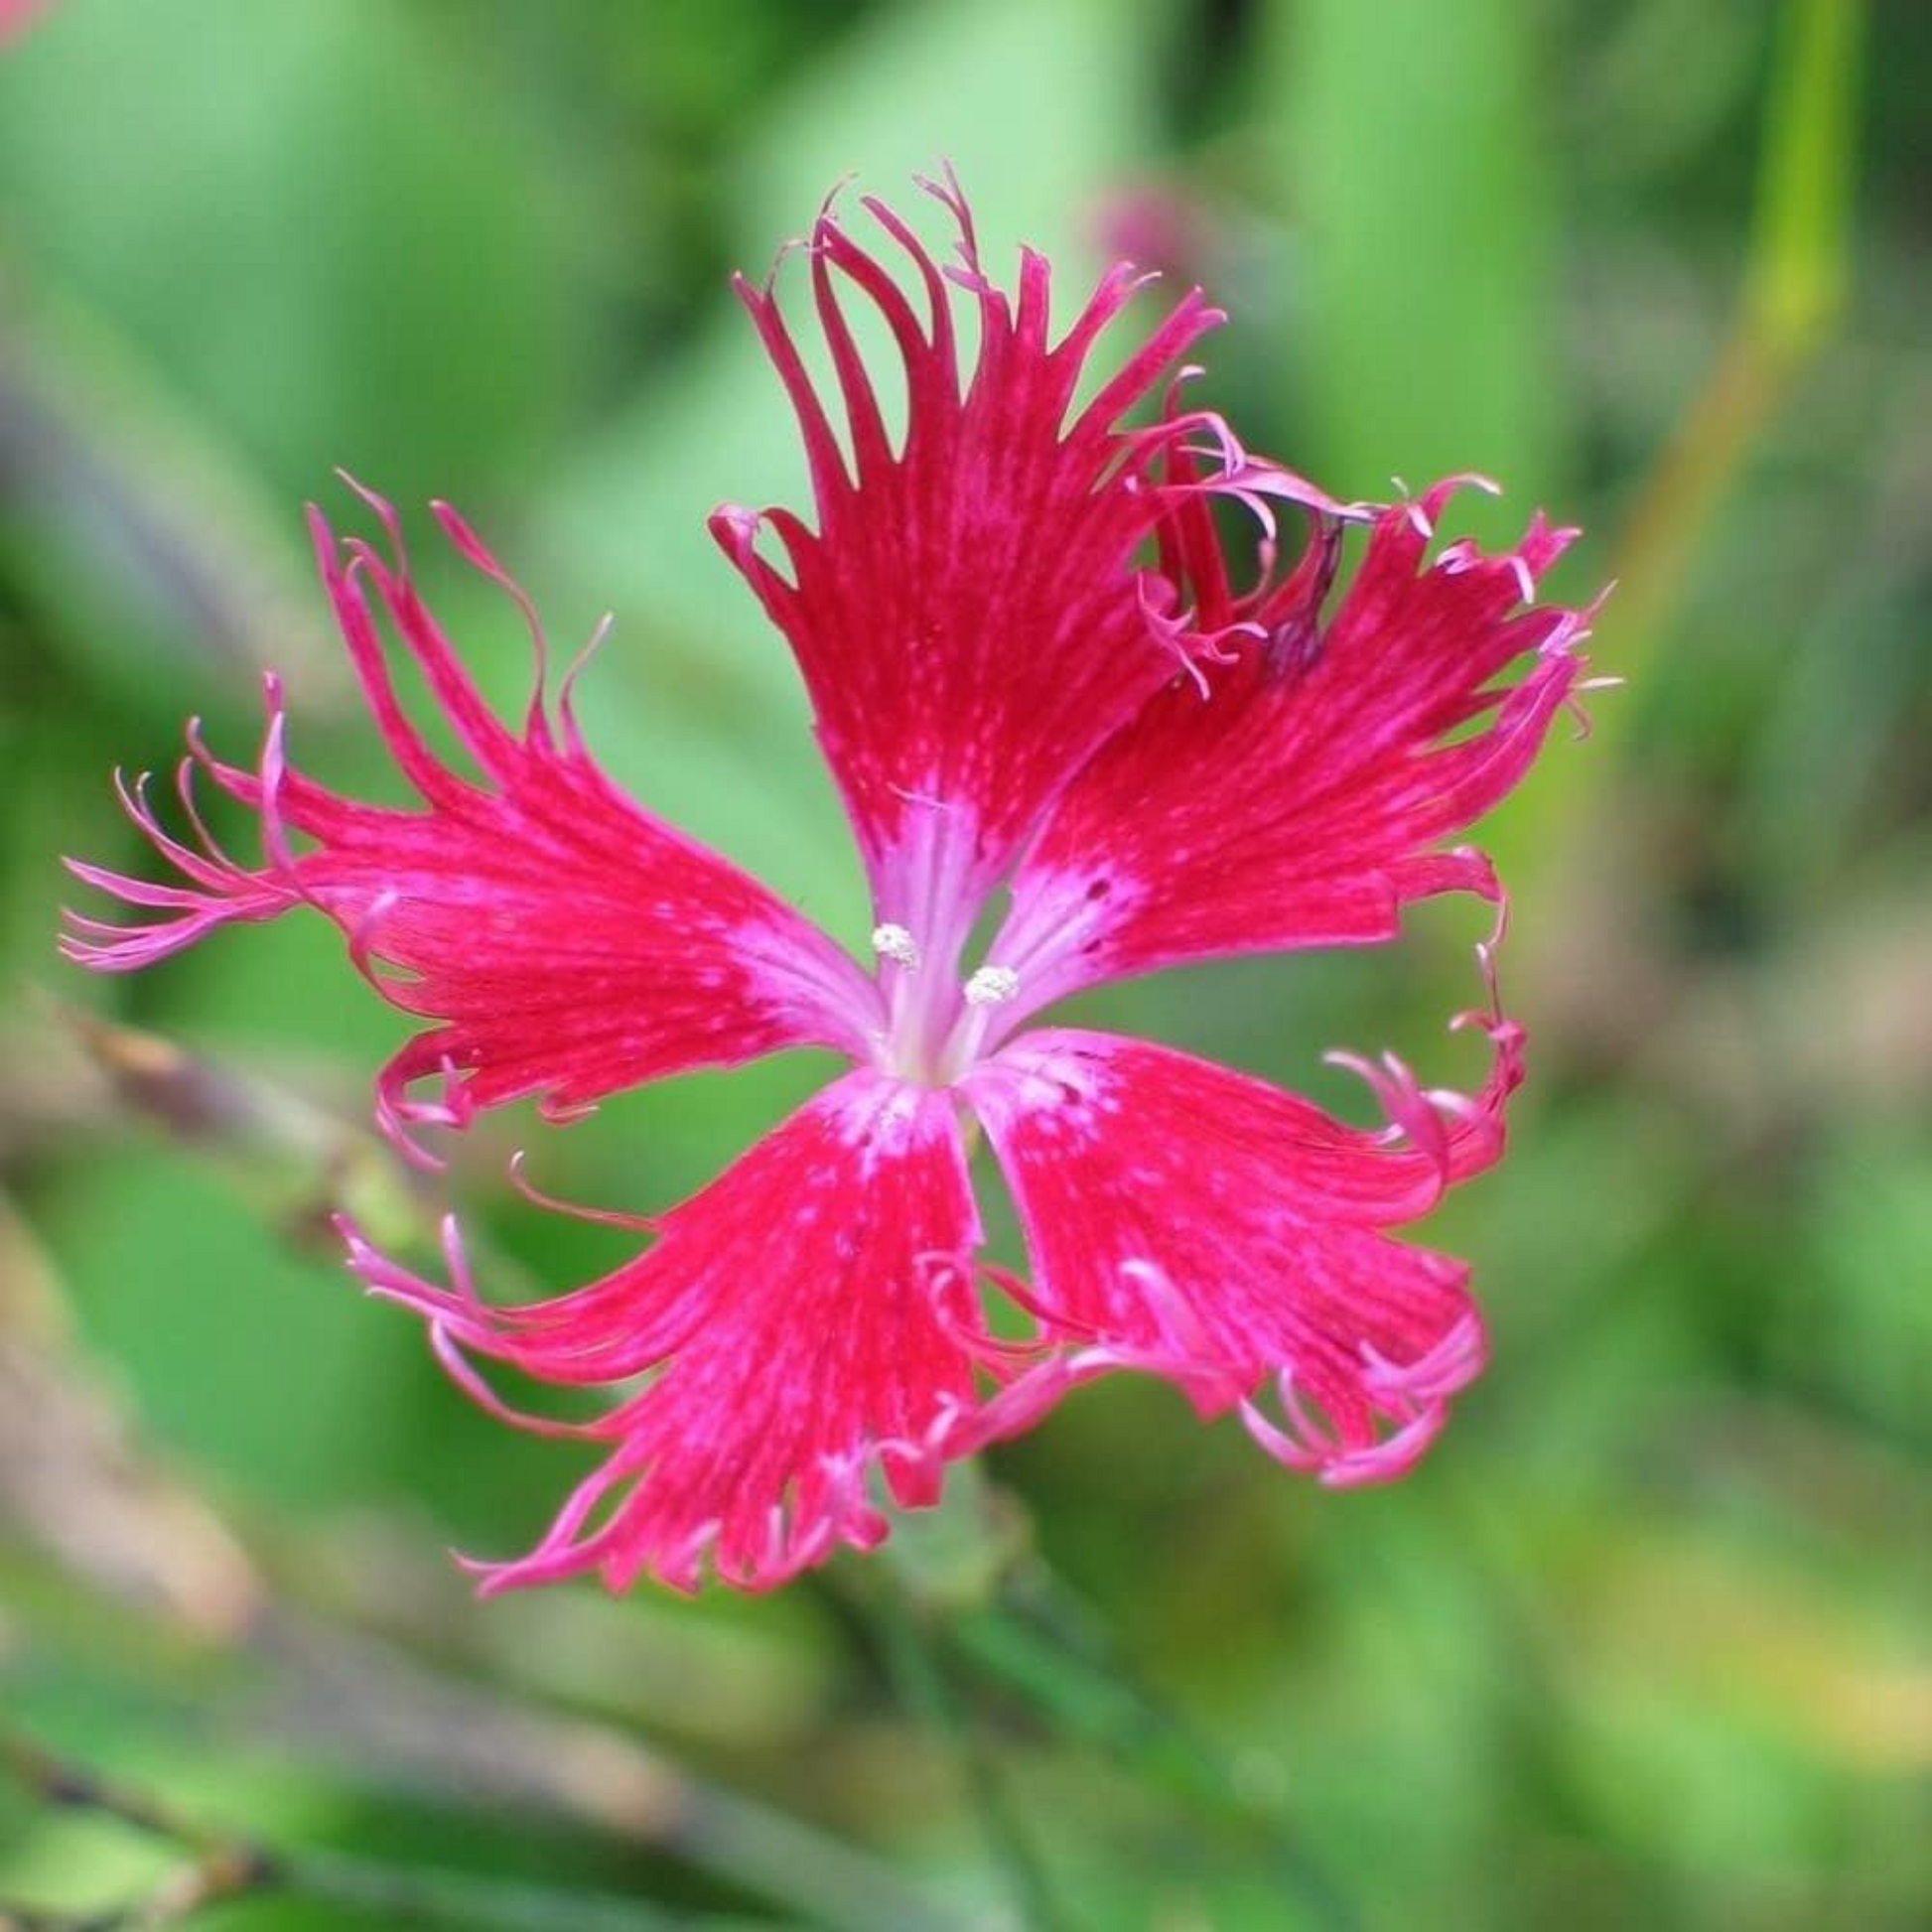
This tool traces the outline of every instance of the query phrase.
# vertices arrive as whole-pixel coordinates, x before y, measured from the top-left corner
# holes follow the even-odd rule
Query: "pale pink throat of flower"
[[[872,1062],[883,1072],[923,1086],[948,1087],[957,1084],[980,1058],[993,1011],[1014,1002],[1021,990],[1017,973],[993,959],[969,966],[964,952],[990,894],[974,815],[968,806],[948,804],[922,789],[902,822],[904,837],[879,868],[879,919],[871,934],[885,1019],[872,1040]]]
[[[349,1264],[371,1293],[415,1311],[450,1376],[494,1415],[603,1449],[529,1556],[483,1569],[487,1589],[580,1575],[763,1588],[888,1530],[881,1503],[930,1504],[949,1460],[1028,1428],[1079,1382],[1126,1369],[1164,1376],[1204,1416],[1234,1414],[1268,1454],[1334,1487],[1388,1479],[1414,1462],[1484,1360],[1483,1328],[1461,1263],[1395,1236],[1498,1156],[1524,1057],[1482,947],[1485,1003],[1454,1021],[1486,1041],[1488,1066],[1472,1093],[1425,1086],[1398,1060],[1348,1058],[1382,1117],[1357,1127],[1267,1083],[1150,1042],[1032,1021],[1083,988],[1195,961],[1396,938],[1406,906],[1450,892],[1504,907],[1501,884],[1464,832],[1514,787],[1577,693],[1590,611],[1538,602],[1541,580],[1575,534],[1536,516],[1508,549],[1435,537],[1460,477],[1386,505],[1344,502],[1244,449],[1221,417],[1181,406],[1182,358],[1219,316],[1196,290],[1135,321],[1136,272],[1111,270],[1054,338],[1047,263],[1026,250],[1010,292],[987,272],[956,182],[928,183],[957,237],[944,267],[894,210],[867,199],[880,252],[863,248],[827,206],[801,252],[833,378],[815,385],[772,285],[739,288],[803,439],[814,511],[720,509],[710,528],[793,651],[872,888],[871,943],[855,957],[781,896],[626,795],[595,762],[571,703],[588,648],[553,685],[533,605],[454,509],[433,510],[457,556],[507,595],[529,627],[537,667],[520,717],[493,710],[415,587],[396,512],[365,490],[382,544],[312,526],[322,584],[375,726],[416,801],[404,809],[343,796],[294,767],[280,683],[252,766],[215,758],[194,728],[177,779],[185,835],[170,832],[138,779],[120,800],[170,882],[70,861],[80,881],[136,909],[123,923],[69,914],[66,955],[103,972],[147,967],[220,929],[313,908],[340,927],[351,966],[420,1028],[375,1076],[377,1117],[406,1149],[518,1100],[561,1122],[631,1085],[802,1046],[832,1048],[850,1067],[693,1197],[655,1216],[597,1213],[649,1243],[601,1280],[520,1308],[486,1301],[449,1222],[438,1281],[401,1265],[346,1226]],[[1025,1234],[1027,1279],[988,1260],[968,1167],[966,1117],[982,1126]],[[607,1413],[570,1425],[521,1414],[483,1377],[490,1362],[541,1386],[609,1389]],[[903,435],[892,436],[845,309],[858,300],[884,320],[907,397]],[[197,776],[258,822],[257,863],[224,849],[197,807]],[[392,669],[398,646],[443,721],[446,757],[409,716]],[[1087,357],[1107,332],[1129,338],[1095,389]],[[1212,510],[1217,498],[1249,513],[1238,558]],[[1300,551],[1281,546],[1282,505],[1308,525]],[[1342,526],[1360,526],[1359,558],[1342,569]]]

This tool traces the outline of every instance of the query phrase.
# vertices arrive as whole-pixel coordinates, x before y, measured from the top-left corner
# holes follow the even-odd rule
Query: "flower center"
[[[982,1048],[993,1010],[1015,999],[1020,991],[1020,978],[1011,968],[992,963],[982,965],[961,981],[957,968],[962,936],[949,934],[945,943],[922,946],[917,935],[905,925],[886,920],[871,935],[889,1022],[875,1056],[882,1069],[919,1085],[941,1087],[952,1084],[970,1070]]]

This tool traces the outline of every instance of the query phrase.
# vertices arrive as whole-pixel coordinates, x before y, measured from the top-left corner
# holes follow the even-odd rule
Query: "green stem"
[[[1243,1793],[1239,1779],[1213,1743],[1201,1737],[1138,1679],[1098,1622],[1050,1570],[1036,1559],[1010,1577],[1001,1606],[956,1620],[948,1632],[970,1665],[1026,1696],[1031,1708],[1071,1736],[1130,1761],[1144,1778],[1252,1833],[1275,1868],[1284,1900],[1293,1902],[1297,1923],[1330,1932],[1355,1932],[1362,1918],[1344,1891],[1274,1806],[1261,1806]]]
[[[769,1927],[771,1921],[679,1912],[616,1895],[535,1885],[441,1869],[390,1865],[336,1852],[309,1851],[283,1861],[280,1870],[283,1888],[296,1895],[421,1925],[455,1928],[455,1932],[667,1932],[668,1928],[704,1928],[704,1932],[737,1932],[737,1928]]]
[[[962,1932],[965,1918],[926,1898],[889,1868],[790,1818],[714,1786],[693,1787],[694,1800],[667,1850],[703,1870],[770,1898],[787,1900],[796,1918],[810,1924],[864,1932],[887,1926],[910,1932]]]
[[[145,1896],[105,1912],[54,1913],[0,1902],[0,1932],[154,1932],[187,1924],[216,1903],[280,1893],[412,1923],[489,1932],[666,1932],[666,1928],[747,1926],[754,1921],[671,1911],[645,1901],[444,1869],[399,1865],[324,1849],[283,1852],[250,1839],[207,1830],[144,1793],[111,1782],[49,1751],[23,1732],[0,1726],[0,1766],[43,1804],[112,1818],[136,1833],[179,1850],[188,1860]]]
[[[1747,468],[1750,453],[1783,409],[1805,368],[1835,330],[1848,295],[1865,0],[1788,0],[1766,103],[1751,235],[1734,319],[1707,378],[1642,485],[1616,547],[1610,574],[1618,586],[1599,623],[1605,667],[1627,680],[1639,680],[1674,620],[1708,530]],[[1506,860],[1505,873],[1522,873],[1532,838],[1539,862],[1553,877],[1566,871],[1572,837],[1590,816],[1596,792],[1615,781],[1616,763],[1600,743],[1591,757],[1556,760],[1537,777],[1531,810],[1505,813],[1499,824]],[[1596,708],[1600,741],[1630,729],[1639,707],[1626,702]]]
[[[868,1603],[886,1666],[899,1701],[944,1747],[955,1762],[985,1840],[999,1865],[1023,1924],[1045,1932],[1064,1923],[1037,1853],[1013,1812],[1001,1780],[1000,1769],[980,1732],[960,1706],[922,1611],[897,1580],[891,1578]]]

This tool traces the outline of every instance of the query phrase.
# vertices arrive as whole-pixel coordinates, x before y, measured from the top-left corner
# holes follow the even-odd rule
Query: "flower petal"
[[[1212,474],[1187,476],[1186,490],[1318,498],[1301,480],[1251,464],[1217,418],[1169,406],[1151,428],[1123,429],[1120,422],[1198,336],[1221,319],[1196,290],[1184,295],[1088,401],[1075,400],[1092,347],[1144,281],[1124,264],[1108,274],[1060,342],[1048,342],[1048,264],[1026,249],[1012,300],[981,269],[969,211],[951,180],[931,189],[958,224],[960,264],[942,272],[898,215],[870,198],[864,205],[908,261],[923,298],[924,320],[896,277],[825,211],[807,244],[818,323],[828,345],[851,453],[848,459],[770,288],[737,286],[792,402],[804,437],[818,529],[785,510],[719,509],[711,529],[792,645],[814,707],[818,734],[848,805],[883,919],[914,927],[936,810],[946,815],[948,887],[974,902],[1006,871],[1023,838],[1068,775],[1166,681],[1175,663],[1164,604],[1134,554],[1169,509],[1172,492],[1153,476],[1160,453],[1191,438]],[[884,318],[903,366],[906,426],[897,449],[840,303],[854,290]],[[978,330],[977,363],[963,384],[948,280],[971,298]],[[784,554],[782,569],[758,548],[767,526]]]
[[[1172,1378],[1205,1416],[1239,1407],[1253,1435],[1278,1458],[1334,1486],[1389,1478],[1405,1469],[1444,1422],[1449,1398],[1480,1370],[1484,1336],[1460,1262],[1390,1239],[1384,1231],[1429,1211],[1446,1186],[1487,1166],[1501,1150],[1503,1103],[1521,1076],[1518,1030],[1492,1021],[1493,1070],[1479,1098],[1423,1090],[1397,1061],[1362,1069],[1390,1117],[1382,1134],[1349,1127],[1271,1085],[1163,1047],[1070,1029],[1030,1033],[973,1073],[965,1084],[1016,1197],[1035,1276],[1030,1306],[1061,1357],[1035,1372],[1041,1391],[1114,1368],[1138,1368]],[[1258,1394],[1272,1381],[1283,1420],[1266,1416]],[[1018,1405],[1024,1381],[1002,1399]]]
[[[1065,793],[1017,875],[1012,911],[989,956],[1019,976],[1020,995],[1000,1017],[1003,1032],[1077,987],[1198,958],[1311,945],[1364,943],[1393,937],[1405,902],[1452,889],[1500,898],[1489,864],[1473,849],[1439,846],[1496,804],[1523,776],[1575,681],[1588,613],[1530,604],[1536,579],[1576,534],[1535,520],[1517,549],[1494,557],[1458,542],[1424,564],[1433,527],[1458,478],[1376,517],[1361,566],[1332,617],[1322,615],[1340,553],[1335,526],[1322,518],[1299,567],[1279,588],[1252,602],[1231,599],[1213,533],[1176,522],[1168,540],[1185,558],[1198,608],[1249,630],[1206,667],[1206,694],[1176,679],[1102,748]],[[1498,683],[1519,659],[1527,665],[1514,683]]]
[[[528,603],[455,511],[435,506],[454,544],[471,564],[507,587],[529,621],[538,651],[537,688],[520,731],[492,714],[412,586],[390,506],[369,496],[392,541],[388,562],[357,540],[339,550],[319,511],[311,514],[321,571],[377,727],[425,808],[403,810],[345,800],[286,766],[280,686],[269,680],[269,724],[258,769],[246,772],[209,757],[192,726],[179,788],[202,849],[191,849],[164,832],[139,787],[121,793],[129,814],[188,884],[161,888],[74,863],[82,881],[167,916],[120,930],[76,917],[63,948],[79,962],[109,971],[147,965],[225,923],[264,920],[306,901],[336,919],[348,937],[352,960],[394,1005],[439,1023],[409,1042],[380,1076],[378,1114],[399,1134],[407,1121],[463,1125],[475,1110],[537,1093],[553,1116],[575,1112],[611,1092],[682,1068],[735,1063],[779,1047],[816,1042],[863,1055],[877,1015],[873,985],[832,942],[753,879],[629,800],[594,764],[575,723],[567,678],[552,713],[543,693],[542,636]],[[368,596],[371,588],[479,776],[462,775],[435,754],[400,705]],[[265,865],[252,869],[233,862],[205,831],[191,792],[196,765],[260,815]],[[410,1095],[423,1078],[443,1084],[439,1097]],[[315,842],[298,853],[291,832]]]
[[[747,1589],[767,1589],[847,1545],[873,1548],[889,1530],[870,1481],[879,1472],[901,1504],[933,1502],[955,1435],[974,1404],[974,1360],[955,1316],[959,1274],[981,1238],[952,1098],[861,1069],[821,1092],[700,1193],[661,1218],[653,1247],[601,1281],[545,1304],[493,1310],[477,1300],[453,1236],[448,1247],[453,1287],[440,1289],[386,1261],[349,1229],[351,1264],[374,1292],[423,1313],[444,1358],[471,1392],[503,1413],[460,1351],[492,1357],[539,1381],[573,1385],[620,1383],[649,1373],[649,1385],[580,1432],[617,1445],[527,1558],[480,1569],[489,1591],[595,1571],[616,1590],[647,1573],[676,1587],[695,1587],[707,1563],[722,1581]]]

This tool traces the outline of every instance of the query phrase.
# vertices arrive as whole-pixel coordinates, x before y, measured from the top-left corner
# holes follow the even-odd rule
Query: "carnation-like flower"
[[[1458,478],[1387,506],[1341,502],[1243,448],[1220,416],[1184,405],[1181,357],[1220,317],[1195,290],[1095,368],[1145,278],[1116,266],[1055,340],[1046,261],[1023,250],[1012,293],[984,272],[967,207],[950,179],[926,186],[958,227],[956,259],[942,268],[897,213],[869,198],[876,251],[824,211],[803,253],[832,378],[815,387],[771,285],[737,287],[801,427],[814,514],[721,507],[710,527],[794,651],[872,887],[871,958],[857,959],[770,890],[631,800],[593,761],[571,707],[581,659],[550,694],[532,606],[457,512],[433,506],[456,551],[517,602],[537,643],[536,695],[516,724],[492,713],[413,586],[394,512],[364,491],[387,543],[340,542],[312,510],[321,574],[375,723],[420,803],[405,810],[348,800],[290,766],[280,687],[252,769],[214,758],[192,725],[178,782],[190,838],[170,834],[137,782],[122,801],[180,880],[164,886],[73,862],[80,879],[154,915],[129,926],[72,917],[67,954],[103,971],[144,967],[222,927],[312,906],[342,928],[350,960],[392,1004],[427,1022],[376,1078],[377,1117],[399,1141],[531,1096],[555,1120],[649,1079],[806,1045],[834,1048],[851,1067],[689,1200],[633,1225],[649,1245],[605,1278],[529,1307],[495,1306],[477,1290],[452,1221],[441,1282],[409,1271],[345,1225],[350,1266],[373,1293],[415,1311],[455,1379],[494,1413],[604,1449],[531,1554],[481,1570],[486,1590],[578,1575],[761,1588],[888,1532],[887,1508],[935,1502],[946,1462],[1031,1426],[1073,1385],[1124,1368],[1169,1378],[1205,1418],[1233,1412],[1268,1454],[1332,1486],[1385,1480],[1413,1464],[1485,1355],[1463,1264],[1390,1236],[1498,1156],[1522,1035],[1494,1007],[1460,1018],[1487,1036],[1490,1071],[1475,1095],[1424,1088],[1398,1060],[1353,1061],[1384,1118],[1358,1128],[1260,1080],[1146,1041],[1035,1021],[1055,1001],[1101,982],[1213,957],[1391,940],[1410,901],[1452,891],[1503,903],[1488,861],[1450,840],[1518,782],[1576,683],[1587,613],[1537,604],[1536,581],[1573,535],[1537,519],[1506,553],[1434,538]],[[968,1160],[976,1120],[1019,1208],[1028,1278],[986,1261]],[[539,1383],[613,1391],[598,1420],[565,1424],[519,1415],[484,1377],[485,1362]],[[397,697],[378,612],[422,676],[471,770],[433,752]],[[848,325],[854,299],[877,309],[903,364],[903,424],[894,427]],[[238,863],[207,834],[192,794],[197,771],[259,817],[262,862]],[[1231,571],[1216,502],[1252,531],[1253,558]],[[998,893],[1007,908],[982,958],[966,950]],[[1291,559],[1277,554],[1278,510],[1307,535]]]

